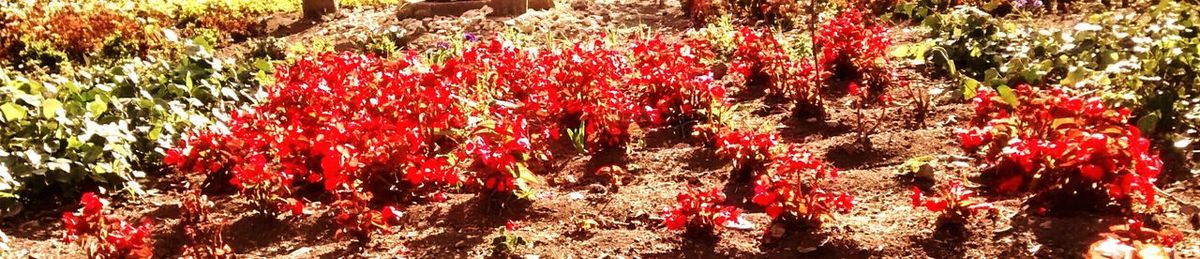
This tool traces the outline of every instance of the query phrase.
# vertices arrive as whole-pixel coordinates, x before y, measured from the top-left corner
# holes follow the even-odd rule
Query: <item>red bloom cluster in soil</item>
[[[827,186],[838,176],[838,170],[815,157],[812,153],[793,145],[788,147],[784,153],[779,155],[772,162],[772,169],[759,175],[755,183],[755,194],[752,200],[755,204],[765,207],[768,215],[773,219],[803,220],[810,222],[819,223],[833,217],[833,213],[847,213],[854,207],[854,199],[851,194],[826,190]]]
[[[733,159],[736,170],[744,170],[757,171],[774,158],[770,148],[776,147],[778,137],[775,132],[762,132],[743,130],[735,130],[724,128],[716,132],[716,139],[715,143],[718,155],[727,159]]]
[[[635,39],[633,43],[633,68],[637,74],[630,82],[635,88],[638,102],[644,105],[645,120],[651,125],[659,126],[668,124],[704,120],[708,114],[702,113],[713,107],[724,107],[729,105],[725,99],[726,95],[724,86],[714,84],[711,70],[701,61],[715,58],[711,47],[705,40],[685,39],[678,41],[668,41],[658,36],[650,39]]]
[[[822,54],[818,62],[825,68],[841,72],[837,74],[852,73],[856,79],[862,74],[886,72],[891,70],[886,54],[892,43],[887,28],[880,26],[868,26],[861,13],[856,9],[850,9],[844,11],[821,27],[820,31],[814,38],[815,43],[821,47]],[[868,84],[875,88],[874,84]]]
[[[63,225],[66,230],[64,237],[64,242],[74,242],[81,245],[89,258],[149,258],[153,256],[153,249],[149,242],[149,236],[154,227],[148,219],[136,224],[127,222],[120,218],[110,215],[107,207],[108,201],[90,192],[82,196],[80,202],[81,209],[76,212],[64,212],[62,216]]]
[[[740,210],[735,207],[723,205],[726,197],[722,190],[716,188],[706,191],[699,190],[687,185],[686,191],[678,194],[676,198],[677,204],[673,207],[665,209],[663,213],[664,225],[671,230],[685,229],[693,233],[711,233],[715,229],[723,228],[727,222],[739,220]]]
[[[735,79],[745,84],[765,83],[768,87],[768,94],[795,100],[799,106],[807,108],[820,109],[822,101],[820,94],[820,86],[816,84],[818,77],[825,78],[829,76],[820,66],[807,59],[797,59],[790,56],[769,30],[759,31],[744,27],[739,32],[740,44],[730,63],[730,74],[736,76]]]
[[[658,38],[637,38],[631,52],[618,51],[602,41],[581,42],[566,48],[541,51],[519,48],[503,40],[488,40],[470,46],[441,65],[427,65],[414,52],[397,62],[355,54],[323,54],[280,69],[266,99],[253,109],[235,114],[227,129],[217,128],[196,133],[168,153],[165,163],[178,170],[204,174],[229,174],[232,184],[262,204],[265,211],[291,211],[293,215],[302,215],[306,200],[323,200],[337,208],[340,231],[362,240],[370,237],[370,233],[385,232],[400,214],[389,205],[402,198],[431,198],[439,201],[447,186],[462,185],[481,192],[514,194],[518,197],[532,197],[533,185],[541,182],[529,164],[551,158],[548,144],[566,129],[583,125],[589,150],[624,146],[639,125],[658,126],[708,118],[710,108],[727,106],[724,88],[712,82],[711,74],[700,60],[712,56],[706,42],[698,40],[666,40]],[[295,190],[317,185],[325,192],[301,194]]]
[[[1163,163],[1138,128],[1127,124],[1130,112],[1127,108],[1111,109],[1099,98],[1073,96],[1060,89],[1036,90],[1022,84],[1014,93],[1005,89],[1000,93],[985,89],[980,91],[973,101],[977,117],[968,128],[958,132],[964,149],[977,154],[988,169],[984,171],[984,177],[997,192],[1005,193],[1021,191],[1040,193],[1063,189],[1080,191],[1090,189],[1102,191],[1113,201],[1128,207],[1138,206],[1146,210],[1156,205],[1154,185]]]
[[[912,203],[914,208],[923,206],[930,211],[937,213],[941,213],[938,219],[961,223],[972,216],[984,211],[988,211],[992,209],[992,205],[981,198],[977,197],[975,192],[962,185],[961,181],[950,181],[937,190],[938,196],[930,197],[926,197],[919,188],[913,186]]]

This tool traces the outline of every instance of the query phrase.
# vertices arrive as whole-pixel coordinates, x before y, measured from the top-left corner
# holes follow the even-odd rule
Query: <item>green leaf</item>
[[[1161,119],[1161,116],[1159,112],[1155,111],[1148,114],[1144,116],[1137,121],[1137,125],[1140,130],[1148,134],[1155,131],[1158,124]]]
[[[63,111],[62,103],[55,99],[47,99],[42,102],[42,114],[44,118],[49,119],[55,118],[60,111]]]
[[[1018,107],[1019,104],[1015,95],[1012,89],[1005,85],[1001,85],[996,88],[999,96],[1008,104],[1013,107]]]
[[[89,112],[91,112],[94,116],[98,117],[105,112],[108,108],[107,103],[100,99],[96,99],[86,105]]]
[[[965,76],[962,77],[963,89],[963,95],[966,100],[969,100],[975,98],[980,83],[976,80]]]
[[[15,121],[19,121],[25,118],[27,110],[23,107],[14,103],[11,102],[0,105],[0,112],[2,112],[6,121],[10,122]]]

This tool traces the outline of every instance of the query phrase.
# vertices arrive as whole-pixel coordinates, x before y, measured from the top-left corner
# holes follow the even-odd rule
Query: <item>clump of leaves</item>
[[[665,208],[663,212],[663,222],[668,230],[678,230],[682,229],[691,234],[702,235],[712,235],[714,230],[724,228],[727,223],[737,223],[741,212],[737,207],[723,205],[726,197],[722,190],[715,188],[706,191],[687,185],[685,191],[680,193],[676,197],[677,204],[672,207]]]
[[[78,244],[89,258],[153,258],[153,248],[149,239],[153,226],[149,219],[145,219],[138,223],[131,223],[112,215],[108,208],[108,201],[90,192],[85,194],[81,197],[80,204],[81,208],[75,212],[64,212],[62,216],[63,226],[66,230],[64,241]]]
[[[517,248],[529,245],[526,239],[515,232],[519,227],[518,223],[510,220],[504,225],[506,226],[498,228],[499,236],[492,239],[492,254],[498,256],[513,254]]]
[[[992,210],[992,205],[981,198],[976,196],[976,193],[963,185],[961,181],[954,180],[946,183],[936,190],[936,196],[925,196],[922,192],[920,188],[914,186],[912,196],[911,194],[913,208],[923,207],[932,212],[939,213],[939,221],[947,222],[957,224],[962,224],[975,215],[983,212]]]

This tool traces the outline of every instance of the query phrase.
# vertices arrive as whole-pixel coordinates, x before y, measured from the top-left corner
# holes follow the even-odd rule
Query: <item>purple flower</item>
[[[1018,9],[1035,9],[1042,8],[1043,4],[1041,0],[1014,0],[1012,3],[1013,6]]]
[[[474,42],[478,40],[478,39],[475,34],[469,33],[465,33],[464,36],[465,39],[470,42]]]
[[[447,42],[440,42],[436,45],[440,48],[443,49],[449,49],[451,47],[449,43]]]

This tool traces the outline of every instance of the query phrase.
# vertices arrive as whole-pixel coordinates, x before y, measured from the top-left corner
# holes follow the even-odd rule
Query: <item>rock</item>
[[[527,5],[528,9],[539,10],[545,10],[554,8],[555,4],[553,0],[528,0]]]
[[[292,257],[295,258],[299,257],[308,253],[313,249],[309,247],[303,247],[298,249],[297,249],[289,253],[288,257]]]

